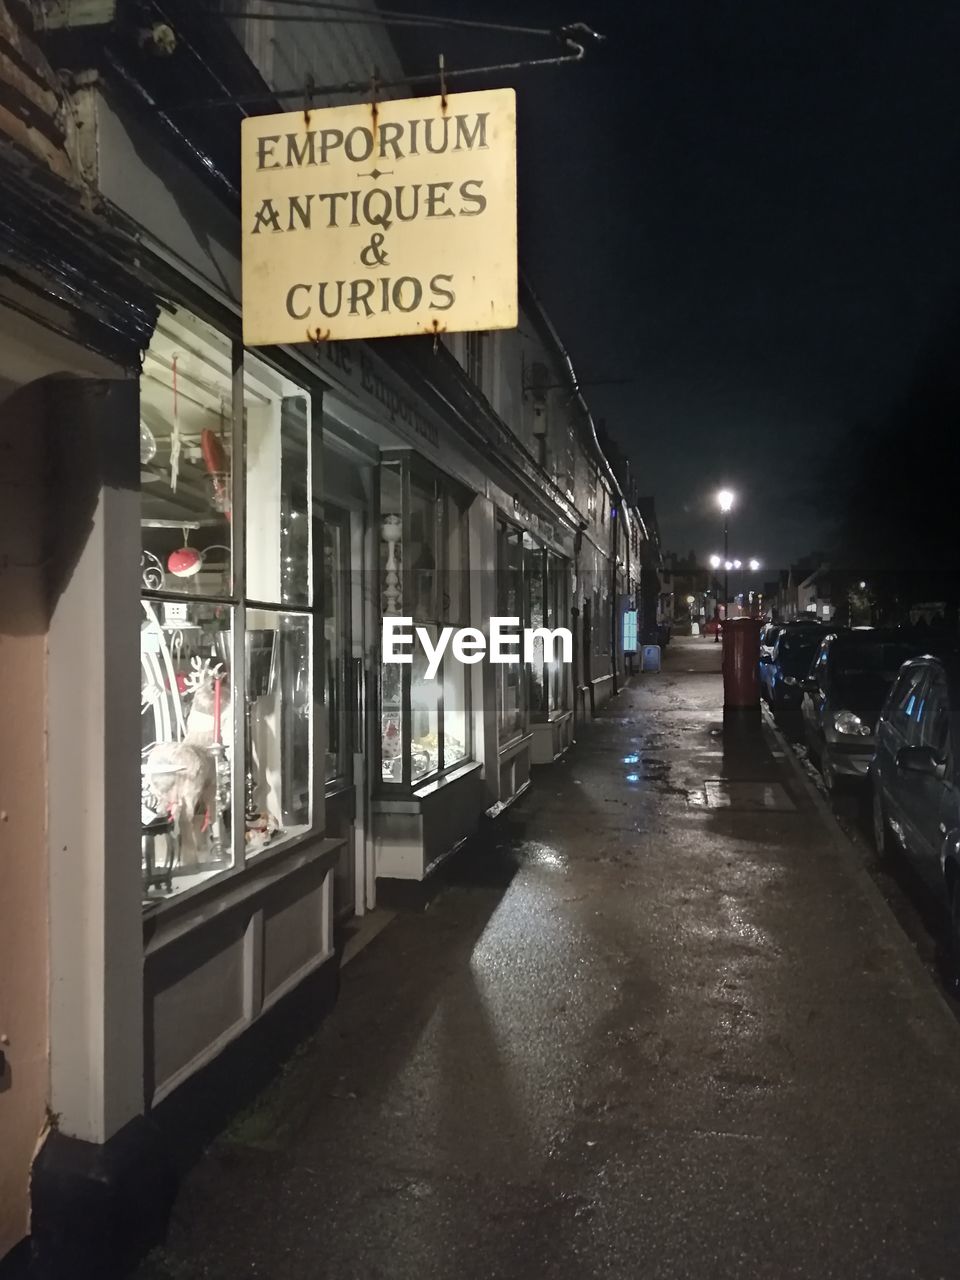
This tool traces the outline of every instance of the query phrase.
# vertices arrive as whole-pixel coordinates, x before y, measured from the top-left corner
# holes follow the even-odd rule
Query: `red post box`
[[[755,618],[741,617],[727,620],[723,628],[723,650],[722,661],[724,696],[724,722],[760,723],[760,697],[759,666],[761,621]]]

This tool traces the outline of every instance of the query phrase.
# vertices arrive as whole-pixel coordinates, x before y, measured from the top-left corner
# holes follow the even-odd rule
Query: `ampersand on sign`
[[[388,264],[387,252],[381,249],[385,238],[382,233],[374,233],[369,244],[361,251],[360,258],[363,265],[372,268]]]

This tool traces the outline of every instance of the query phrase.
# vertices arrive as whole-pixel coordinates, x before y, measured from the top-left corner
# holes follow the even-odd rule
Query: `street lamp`
[[[747,568],[754,573],[758,571],[761,567],[760,561],[755,558],[751,558],[748,562]],[[751,616],[755,616],[755,606],[758,599],[757,593],[751,591]]]
[[[724,518],[723,530],[724,534],[724,554],[725,568],[724,591],[724,622],[727,618],[729,603],[729,574],[730,566],[728,561],[729,547],[729,513],[734,504],[735,496],[730,490],[722,489],[717,496],[717,501]]]

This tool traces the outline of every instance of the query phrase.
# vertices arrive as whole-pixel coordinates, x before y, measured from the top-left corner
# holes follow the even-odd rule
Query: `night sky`
[[[827,535],[819,478],[833,440],[852,425],[868,429],[903,393],[917,364],[956,305],[960,278],[960,5],[869,0],[615,2],[611,0],[463,4],[453,0],[422,0],[405,8],[555,27],[563,21],[584,20],[609,38],[582,66],[463,81],[453,89],[514,82],[519,96],[521,261],[569,347],[592,408],[631,455],[642,491],[655,494],[665,548],[705,556],[720,546],[713,494],[726,484],[741,498],[732,526],[731,554],[759,556],[770,569],[813,550]],[[417,34],[419,50],[444,47],[449,64],[544,53],[536,39],[472,37],[469,44],[430,32]],[[603,379],[630,379],[624,385],[593,385]]]

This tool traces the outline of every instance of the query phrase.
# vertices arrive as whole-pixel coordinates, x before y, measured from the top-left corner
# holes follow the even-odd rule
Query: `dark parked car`
[[[843,630],[824,638],[806,681],[802,709],[805,739],[811,755],[820,769],[827,789],[833,789],[839,780],[862,780],[866,778],[875,748],[875,727],[887,695],[903,663],[922,652],[922,644],[901,632],[866,629]]]
[[[785,727],[799,727],[805,679],[818,652],[822,637],[822,628],[815,626],[788,626],[781,631],[774,644],[772,655],[767,658],[761,650],[760,667],[761,693],[770,707],[776,720]]]
[[[943,660],[928,655],[905,664],[884,705],[877,729],[876,755],[871,768],[874,835],[880,855],[890,855],[897,844],[909,854],[919,873],[945,896],[950,906],[955,959],[960,957],[960,661],[955,657]]]

